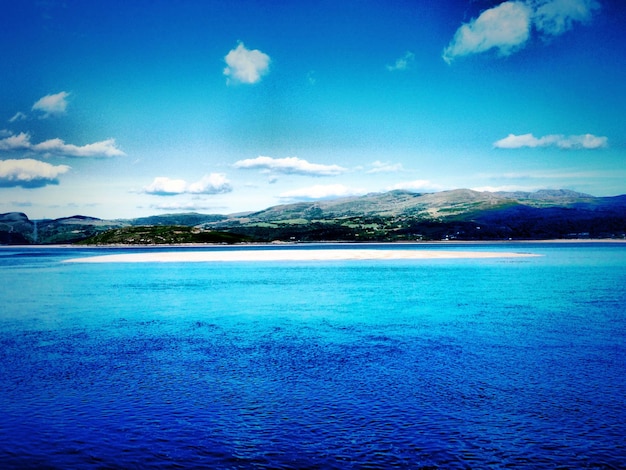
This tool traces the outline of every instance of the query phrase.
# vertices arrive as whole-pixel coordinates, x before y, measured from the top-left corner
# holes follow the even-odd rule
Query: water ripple
[[[445,469],[624,468],[626,424],[622,398],[626,395],[626,325],[622,306],[626,295],[603,287],[612,280],[585,276],[587,269],[576,271],[572,285],[553,287],[548,281],[562,268],[546,271],[541,281],[490,266],[465,278],[449,296],[450,280],[472,268],[449,264],[435,270],[409,268],[346,269],[293,267],[278,283],[273,267],[238,268],[228,276],[214,267],[195,270],[188,275],[157,269],[135,273],[116,271],[98,279],[98,271],[89,271],[103,286],[83,274],[71,278],[80,289],[65,283],[71,267],[63,266],[59,284],[22,319],[15,311],[0,323],[0,463],[3,468],[96,468],[353,469],[400,468]],[[119,290],[121,300],[104,308],[102,301]],[[66,313],[58,307],[82,295]],[[525,265],[505,268],[524,271]]]

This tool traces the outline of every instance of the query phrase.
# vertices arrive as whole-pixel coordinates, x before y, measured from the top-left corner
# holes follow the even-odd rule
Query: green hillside
[[[106,244],[161,244],[270,242],[275,240],[293,242],[344,241],[463,240],[521,240],[583,238],[626,238],[626,195],[611,197],[598,197],[566,190],[546,190],[534,192],[482,192],[465,189],[448,191],[421,194],[404,191],[395,191],[327,200],[278,205],[260,211],[226,215],[188,213],[168,214],[124,220],[104,220],[80,215],[52,220],[31,220],[23,213],[0,214],[0,244],[64,244],[71,243]]]
[[[114,244],[135,245],[189,244],[194,243],[224,243],[228,244],[245,242],[249,240],[249,237],[224,232],[204,230],[187,226],[175,226],[160,225],[156,226],[140,226],[124,227],[113,229],[103,232],[81,241],[77,244],[88,245],[110,245]]]

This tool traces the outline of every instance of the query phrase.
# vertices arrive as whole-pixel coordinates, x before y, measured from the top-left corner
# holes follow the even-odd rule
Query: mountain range
[[[579,238],[626,238],[626,196],[599,197],[567,190],[543,190],[535,192],[482,192],[464,189],[430,193],[415,193],[401,190],[357,196],[273,206],[261,211],[223,215],[191,213],[168,214],[132,219],[105,220],[81,215],[51,220],[30,220],[26,214],[17,212],[0,214],[0,244],[61,244],[74,243],[101,244],[116,243],[145,244],[207,242],[232,243],[236,242],[303,241],[389,241],[412,240],[516,240]]]

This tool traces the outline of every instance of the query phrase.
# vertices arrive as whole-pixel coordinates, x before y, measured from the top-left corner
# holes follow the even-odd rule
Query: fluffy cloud
[[[70,93],[63,91],[56,94],[47,95],[38,100],[32,107],[32,111],[38,111],[43,113],[42,117],[45,118],[56,115],[64,114],[68,105],[67,98],[70,94]]]
[[[17,135],[13,135],[0,140],[0,151],[27,150],[46,155],[56,155],[70,157],[88,157],[97,158],[123,156],[126,154],[117,147],[114,139],[109,139],[82,146],[78,146],[71,144],[67,144],[62,140],[57,138],[48,140],[37,144],[32,144],[30,140],[30,135],[26,133],[21,133]]]
[[[365,190],[357,188],[352,188],[339,184],[334,184],[332,185],[316,185],[309,187],[285,192],[281,193],[279,197],[283,199],[294,200],[315,200],[336,197],[340,197],[362,195],[366,193]]]
[[[186,181],[181,179],[171,179],[167,177],[156,177],[150,185],[144,187],[144,193],[165,196],[169,195],[184,194],[188,185]]]
[[[216,173],[211,173],[211,174],[203,176],[200,180],[189,185],[187,192],[191,194],[209,194],[226,193],[232,191],[232,186],[224,174]]]
[[[32,159],[9,159],[7,160],[0,160],[0,187],[15,187],[20,186],[26,188],[37,188],[52,184],[58,184],[58,176],[65,173],[70,170],[70,166],[62,165],[55,166],[47,163]]]
[[[451,42],[444,50],[443,59],[449,64],[457,57],[484,52],[496,48],[501,55],[506,56],[523,47],[528,40],[533,26],[539,34],[552,36],[559,35],[572,28],[574,23],[578,22],[583,23],[588,21],[599,6],[596,0],[527,0],[525,1],[507,1],[482,13],[478,17],[463,25],[457,30]]]
[[[202,177],[198,182],[188,183],[184,180],[180,179],[173,179],[166,177],[156,177],[150,185],[144,187],[143,192],[154,195],[165,196],[170,196],[182,194],[214,194],[227,193],[232,191],[232,187],[225,175],[218,173],[212,173]]]
[[[294,157],[280,158],[276,159],[271,157],[262,156],[252,159],[247,159],[238,161],[234,164],[235,168],[244,169],[259,169],[272,172],[287,174],[297,174],[311,176],[335,176],[346,172],[348,169],[335,165],[327,165],[311,163],[305,160]]]
[[[386,65],[387,70],[392,71],[403,71],[410,67],[410,65],[414,62],[415,58],[415,54],[409,51],[407,51],[405,55],[395,61],[394,65]]]
[[[510,134],[506,137],[497,141],[493,144],[495,148],[512,149],[522,148],[526,147],[530,148],[541,147],[556,147],[562,149],[595,149],[607,147],[608,141],[607,137],[601,137],[589,134],[567,136],[561,135],[549,135],[538,138],[529,133],[529,134],[518,135]]]
[[[385,189],[388,191],[395,190],[418,191],[434,191],[443,189],[438,185],[434,184],[427,180],[415,180],[411,181],[401,182]]]
[[[248,50],[241,41],[236,48],[231,50],[225,57],[227,65],[223,72],[227,77],[231,77],[237,81],[242,83],[251,84],[258,82],[269,70],[270,58],[268,55],[258,50]]]
[[[455,57],[486,51],[496,47],[502,55],[508,55],[518,48],[528,40],[530,32],[532,9],[524,3],[508,1],[482,13],[478,18],[463,25],[457,30],[450,44],[444,51],[443,58],[449,64]]]
[[[30,142],[30,136],[25,133],[21,133],[17,135],[11,135],[3,139],[0,139],[0,151],[8,151],[17,150],[30,149],[32,145]]]

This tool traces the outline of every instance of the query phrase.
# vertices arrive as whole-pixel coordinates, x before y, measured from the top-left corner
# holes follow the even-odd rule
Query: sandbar
[[[314,261],[357,260],[446,259],[499,258],[513,258],[539,256],[531,253],[488,251],[427,250],[415,250],[395,249],[391,250],[379,249],[298,249],[257,250],[175,251],[102,255],[70,259],[64,262],[77,263],[124,263],[167,262],[201,262],[274,261]]]

